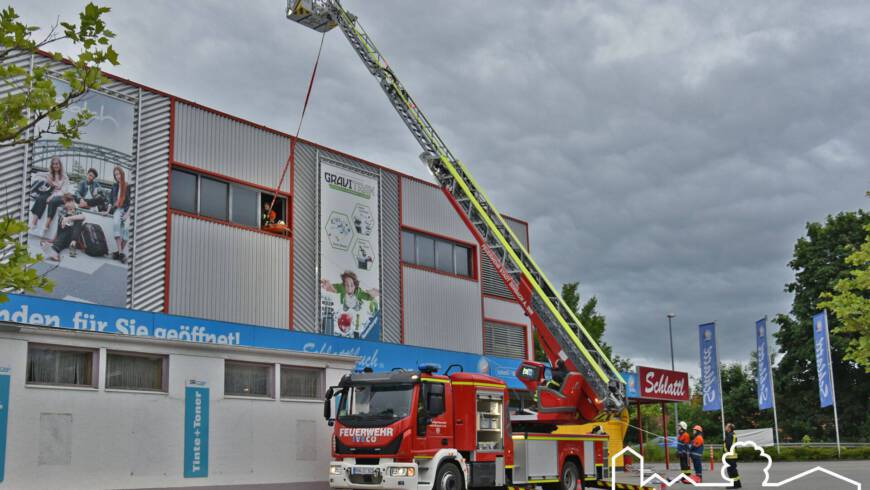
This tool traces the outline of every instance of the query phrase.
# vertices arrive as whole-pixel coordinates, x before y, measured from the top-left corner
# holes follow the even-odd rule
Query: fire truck
[[[583,487],[584,477],[591,475],[601,437],[553,435],[557,425],[602,421],[621,412],[625,405],[625,385],[617,369],[554,288],[462,162],[454,156],[357,19],[336,0],[288,0],[286,15],[291,20],[324,34],[338,26],[423,150],[420,158],[470,228],[480,246],[527,315],[551,365],[525,360],[515,374],[534,396],[535,404],[510,415],[507,388],[503,380],[485,375],[459,372],[438,374],[434,366],[421,366],[418,371],[365,372],[346,375],[337,386],[327,389],[323,415],[334,425],[333,460],[328,471],[331,486],[335,488],[398,489],[412,488],[436,490],[509,486],[544,486],[572,490]]]

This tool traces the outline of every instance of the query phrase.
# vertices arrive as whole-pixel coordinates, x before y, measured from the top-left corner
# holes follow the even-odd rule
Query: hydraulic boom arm
[[[482,247],[529,316],[551,362],[563,361],[570,370],[579,372],[585,379],[583,402],[576,412],[585,420],[601,419],[621,411],[625,402],[624,382],[616,369],[601,348],[589,334],[546,277],[463,164],[452,153],[401,83],[390,66],[354,16],[344,9],[338,0],[288,0],[288,18],[320,32],[339,27],[370,72],[375,77],[394,108],[424,150],[421,157],[445,192],[472,225]]]

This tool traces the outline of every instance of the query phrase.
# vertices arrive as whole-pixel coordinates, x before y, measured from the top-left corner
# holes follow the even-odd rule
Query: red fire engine
[[[345,375],[338,386],[328,389],[324,415],[334,424],[333,457],[329,470],[329,482],[333,488],[422,489],[451,489],[541,485],[547,488],[573,490],[582,487],[584,478],[601,478],[595,472],[596,464],[603,463],[604,435],[558,435],[546,432],[548,424],[539,425],[545,432],[530,431],[537,422],[510,413],[508,388],[501,379],[479,374],[460,372],[439,376],[436,366],[424,365],[417,371],[365,372]],[[537,363],[527,363],[519,368],[536,370],[542,367]],[[336,398],[334,420],[331,401]]]

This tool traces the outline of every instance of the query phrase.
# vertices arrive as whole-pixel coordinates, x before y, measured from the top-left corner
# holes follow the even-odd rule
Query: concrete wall
[[[131,338],[118,335],[62,331],[31,327],[3,327],[0,331],[0,358],[4,367],[11,367],[11,381],[5,480],[0,487],[22,489],[64,488],[69,489],[120,488],[325,481],[330,453],[330,430],[322,418],[321,400],[250,399],[223,396],[225,359],[323,368],[326,385],[333,384],[356,363],[354,358]],[[35,387],[25,384],[28,342],[99,349],[100,374],[98,388]],[[168,355],[168,393],[130,392],[104,389],[106,349]],[[185,386],[190,378],[205,382],[210,389],[209,477],[184,479],[183,475]],[[280,369],[276,369],[275,388],[278,393]]]

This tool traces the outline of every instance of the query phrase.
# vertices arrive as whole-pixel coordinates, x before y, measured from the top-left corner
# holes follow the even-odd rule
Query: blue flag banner
[[[833,405],[834,401],[833,389],[834,390],[831,366],[830,345],[828,331],[827,311],[816,314],[813,318],[813,326],[816,362],[819,385],[819,390],[821,407],[827,407]]]
[[[187,386],[185,392],[185,415],[184,436],[185,440],[184,449],[184,478],[191,478],[208,477],[209,426],[209,388],[198,386]]]
[[[767,338],[766,323],[766,318],[757,321],[755,329],[757,342],[757,387],[758,405],[760,410],[770,409],[773,405],[773,396],[772,375]]]
[[[9,404],[10,382],[11,378],[9,374],[0,374],[0,482],[4,481],[5,471],[5,461],[7,434],[8,414]]]
[[[718,358],[715,328],[715,322],[699,325],[700,358],[701,368],[701,375],[703,399],[703,410],[706,411],[718,410],[722,409],[721,390]]]

